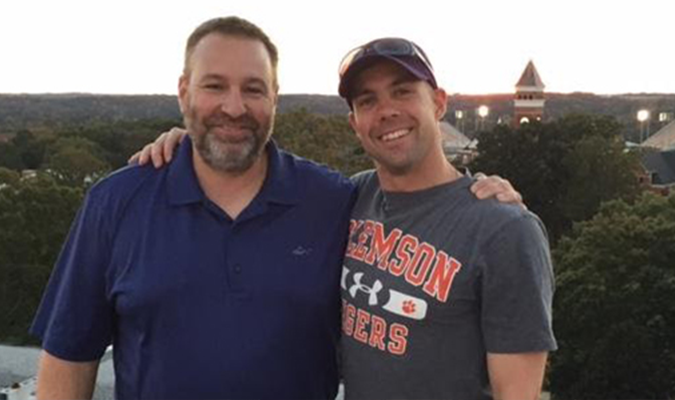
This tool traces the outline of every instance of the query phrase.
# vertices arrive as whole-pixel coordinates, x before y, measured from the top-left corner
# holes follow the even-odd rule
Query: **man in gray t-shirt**
[[[552,292],[552,277],[543,226],[535,215],[517,206],[498,203],[493,200],[477,200],[468,189],[473,180],[466,177],[424,190],[412,192],[389,192],[381,190],[376,173],[366,171],[355,178],[359,188],[359,198],[352,212],[351,232],[342,275],[343,307],[343,371],[348,398],[419,398],[490,399],[486,353],[513,353],[550,350],[556,345],[551,334],[550,307]]]
[[[340,68],[340,95],[350,104],[350,123],[368,154],[373,158],[377,170],[356,175],[359,196],[351,217],[350,236],[341,280],[343,304],[343,370],[346,398],[380,399],[387,398],[426,399],[534,399],[539,397],[548,351],[556,349],[551,324],[553,276],[545,230],[537,216],[516,206],[501,204],[493,200],[477,201],[468,188],[473,181],[459,173],[443,156],[438,122],[446,110],[447,95],[437,85],[431,66],[423,50],[405,39],[388,38],[372,41],[348,53]]]

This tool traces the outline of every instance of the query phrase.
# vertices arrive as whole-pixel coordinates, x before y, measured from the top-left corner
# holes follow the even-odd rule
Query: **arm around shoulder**
[[[99,364],[99,360],[83,362],[74,362],[65,360],[52,355],[43,349],[41,355],[39,365],[37,383],[37,399],[41,400],[46,399],[52,400],[67,399],[91,399],[92,397]]]

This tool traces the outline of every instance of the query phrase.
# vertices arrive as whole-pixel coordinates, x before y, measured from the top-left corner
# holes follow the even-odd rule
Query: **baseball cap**
[[[421,80],[427,81],[434,89],[438,87],[430,61],[422,49],[411,41],[401,38],[380,38],[367,43],[352,50],[342,59],[339,69],[340,82],[338,91],[340,96],[346,100],[351,108],[351,93],[354,80],[358,73],[382,59],[391,60]]]

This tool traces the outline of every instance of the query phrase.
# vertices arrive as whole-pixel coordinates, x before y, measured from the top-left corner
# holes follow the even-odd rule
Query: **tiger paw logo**
[[[405,314],[411,314],[415,313],[416,309],[415,303],[411,300],[405,300],[402,305],[402,309]]]

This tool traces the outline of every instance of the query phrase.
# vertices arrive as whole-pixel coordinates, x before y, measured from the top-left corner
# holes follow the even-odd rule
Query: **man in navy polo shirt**
[[[54,270],[31,331],[42,339],[43,349],[38,378],[38,399],[91,398],[99,359],[108,345],[113,343],[117,397],[122,399],[217,398],[334,398],[337,387],[335,344],[339,337],[340,275],[355,187],[343,176],[277,149],[270,137],[277,101],[277,50],[264,32],[247,21],[234,17],[207,21],[194,31],[187,42],[184,72],[179,81],[179,101],[189,136],[173,164],[163,169],[133,166],[118,171],[91,188],[79,213]]]

